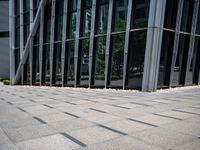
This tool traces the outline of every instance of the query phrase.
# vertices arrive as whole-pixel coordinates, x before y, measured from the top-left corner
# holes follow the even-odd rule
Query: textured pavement
[[[81,150],[114,150],[118,149],[123,150],[166,150],[200,150],[200,87],[194,87],[160,91],[156,93],[145,93],[132,91],[102,90],[96,90],[65,88],[6,86],[0,86],[0,150],[70,150],[74,149]]]

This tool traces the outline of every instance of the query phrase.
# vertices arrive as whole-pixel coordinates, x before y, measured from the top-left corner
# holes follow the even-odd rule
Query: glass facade
[[[44,6],[43,22],[41,23],[41,13],[37,19],[36,13],[40,7],[40,0],[34,0],[32,4],[33,10],[30,7],[31,5],[29,0],[23,0],[23,6],[21,6],[19,0],[15,0],[14,17],[15,23],[14,27],[15,67],[15,72],[17,72],[18,66],[22,57],[22,50],[28,42],[28,38],[30,33],[31,16],[39,22],[33,36],[33,42],[32,47],[33,51],[32,55],[28,54],[26,62],[22,68],[23,72],[22,77],[23,84],[42,85],[69,86],[75,86],[111,88],[136,89],[142,90],[148,75],[146,64],[149,58],[147,49],[150,43],[159,45],[156,50],[158,59],[156,63],[157,69],[152,72],[156,78],[157,83],[155,88],[165,88],[189,85],[197,85],[200,81],[200,19],[199,0],[166,0],[166,4],[161,2],[159,7],[152,7],[155,5],[154,0],[47,0]],[[157,16],[154,13],[162,14],[156,10],[164,11],[164,17],[157,18],[161,23],[160,27],[151,26],[153,18]],[[158,32],[162,35],[160,39],[154,39],[152,32]],[[19,26],[23,19],[23,26]],[[165,9],[157,9],[162,6]],[[23,41],[23,46],[20,42]]]

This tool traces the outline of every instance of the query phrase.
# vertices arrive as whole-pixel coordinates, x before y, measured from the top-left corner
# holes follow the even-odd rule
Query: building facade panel
[[[15,3],[15,10],[11,10],[15,15],[15,29],[11,32],[15,32],[15,59],[15,71],[22,70],[23,74],[16,74],[16,78],[15,83],[20,84],[20,77],[24,84],[60,86],[71,86],[112,88],[135,89],[139,89],[145,91],[154,91],[158,88],[166,88],[189,85],[198,84],[200,76],[199,73],[200,68],[199,61],[199,35],[200,9],[195,5],[199,5],[199,0],[168,0],[164,1],[154,0],[65,0],[48,0],[34,1],[32,5],[28,0],[12,0],[13,4]],[[35,28],[34,23],[36,14],[40,15],[39,23]],[[35,30],[33,37],[33,44],[29,44],[31,42],[30,33]],[[25,57],[23,54],[23,49],[31,52]],[[25,63],[19,63],[24,57],[26,58]],[[33,6],[33,20],[31,19],[32,9]],[[20,8],[23,10],[20,17]],[[27,44],[32,47],[26,48]],[[43,7],[39,7],[41,3]]]

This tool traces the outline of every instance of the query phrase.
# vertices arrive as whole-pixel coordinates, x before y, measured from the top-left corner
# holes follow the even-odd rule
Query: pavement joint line
[[[128,118],[128,120],[136,122],[147,125],[155,127],[157,127],[159,126],[149,123],[138,120],[130,118]]]
[[[112,128],[105,126],[101,124],[98,124],[98,126],[111,131],[122,135],[124,136],[128,135],[125,133]]]
[[[20,111],[25,112],[27,112],[25,110],[19,107],[17,107]]]
[[[55,109],[55,108],[46,104],[43,104],[43,106],[53,109]]]
[[[83,147],[86,147],[87,145],[75,138],[66,133],[60,133],[60,134],[74,142],[79,145]]]
[[[63,112],[66,114],[76,118],[80,118],[80,117],[75,115],[68,112]]]
[[[159,116],[169,118],[177,120],[184,120],[179,118],[178,118],[165,115],[154,113],[151,114]]]
[[[130,108],[121,106],[113,104],[112,106],[121,108],[126,109],[132,109]]]
[[[43,124],[48,124],[46,122],[39,118],[35,116],[33,118],[37,120],[38,121]]]
[[[174,111],[185,113],[197,115],[200,115],[200,114],[191,112],[181,110],[173,109],[171,110]]]
[[[107,113],[107,112],[100,110],[92,108],[88,108],[91,110],[103,113]]]
[[[200,107],[197,107],[191,106],[191,108],[200,109]]]
[[[63,101],[66,103],[73,105],[78,105],[76,104],[71,102]]]
[[[149,105],[140,103],[134,102],[132,102],[130,103],[135,104],[148,107],[149,106],[151,105]]]
[[[167,103],[161,102],[153,100],[151,101],[153,102],[163,104],[169,104]]]
[[[9,103],[7,104],[14,105],[14,104],[10,102],[6,102]]]

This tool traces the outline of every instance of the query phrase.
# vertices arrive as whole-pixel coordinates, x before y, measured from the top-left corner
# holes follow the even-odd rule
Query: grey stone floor
[[[162,91],[155,93],[145,93],[130,91],[102,90],[74,89],[67,88],[33,87],[11,86],[0,86],[0,150],[69,150],[73,149],[82,150],[114,150],[118,149],[123,150],[159,150],[164,149],[169,150],[200,150],[200,87],[186,88]]]

